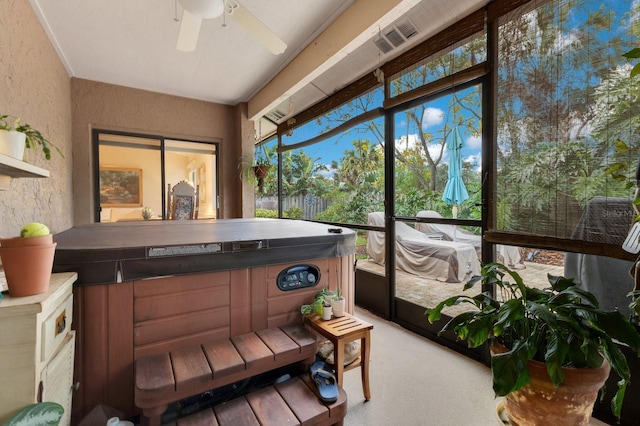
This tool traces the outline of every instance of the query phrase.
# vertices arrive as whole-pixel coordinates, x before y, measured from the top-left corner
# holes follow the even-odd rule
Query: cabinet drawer
[[[58,348],[69,332],[72,320],[72,313],[73,305],[72,294],[42,323],[42,329],[41,362],[45,362]]]
[[[65,334],[61,348],[44,368],[40,376],[42,393],[42,401],[47,401],[56,402],[62,405],[64,409],[64,413],[59,423],[60,426],[69,426],[71,417],[72,397],[73,390],[72,386],[73,380],[75,337],[75,332],[72,331]]]

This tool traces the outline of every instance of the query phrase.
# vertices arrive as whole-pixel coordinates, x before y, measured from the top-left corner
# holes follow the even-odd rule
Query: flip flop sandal
[[[326,368],[326,364],[322,361],[316,361],[311,367],[310,373],[312,378],[318,389],[319,397],[324,403],[332,403],[336,401],[338,397],[338,390],[337,381],[334,373]]]

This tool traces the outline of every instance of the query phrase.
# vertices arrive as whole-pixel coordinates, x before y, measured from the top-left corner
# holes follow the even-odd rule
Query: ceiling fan
[[[202,20],[216,18],[224,14],[228,15],[266,48],[275,55],[283,53],[288,46],[279,38],[263,23],[254,15],[235,0],[178,0],[183,7],[183,11],[176,48],[182,51],[191,51],[195,50],[199,35]]]

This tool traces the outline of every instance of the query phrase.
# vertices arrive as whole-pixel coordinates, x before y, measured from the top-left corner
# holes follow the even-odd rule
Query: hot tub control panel
[[[286,291],[316,286],[320,279],[320,272],[319,268],[313,265],[295,265],[284,270],[279,273],[277,279],[277,285],[280,290]]]

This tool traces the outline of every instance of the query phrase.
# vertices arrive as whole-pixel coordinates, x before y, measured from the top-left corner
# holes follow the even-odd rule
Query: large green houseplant
[[[494,353],[491,360],[493,388],[497,396],[504,396],[521,389],[531,381],[530,361],[543,362],[553,387],[557,388],[563,383],[568,367],[575,369],[594,369],[602,366],[605,358],[619,376],[618,389],[612,400],[612,412],[619,417],[626,388],[630,378],[630,371],[626,360],[614,340],[627,345],[636,352],[640,347],[640,334],[627,318],[618,312],[601,310],[595,297],[587,291],[576,287],[572,279],[548,275],[550,287],[542,289],[526,286],[518,273],[499,263],[492,263],[483,266],[481,276],[474,276],[464,287],[464,291],[482,283],[497,291],[481,293],[475,296],[459,295],[448,298],[426,312],[430,324],[440,320],[442,308],[463,303],[471,305],[472,309],[454,317],[443,326],[441,332],[453,331],[460,340],[467,340],[469,347],[476,348],[488,342],[500,344],[505,348]]]

